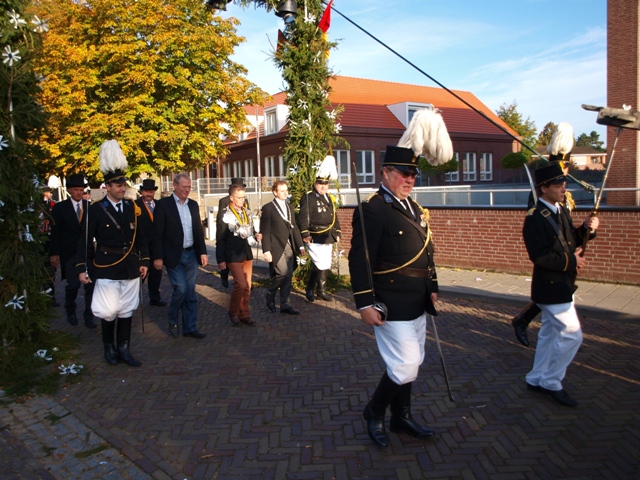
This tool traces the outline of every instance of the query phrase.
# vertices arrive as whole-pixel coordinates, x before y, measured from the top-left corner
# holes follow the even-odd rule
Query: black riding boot
[[[535,302],[530,302],[521,312],[512,319],[511,323],[515,330],[515,335],[518,341],[525,346],[529,347],[528,335],[526,330],[531,322],[541,311]]]
[[[133,367],[138,367],[143,365],[133,357],[129,350],[131,331],[132,317],[126,318],[117,318],[117,348],[118,360],[124,362]]]
[[[118,361],[117,354],[114,342],[115,325],[115,321],[107,321],[101,318],[101,330],[104,348],[104,356],[107,362],[112,365],[117,365]]]
[[[425,438],[433,436],[435,432],[420,425],[414,420],[411,414],[411,395],[412,383],[402,384],[395,396],[391,401],[391,413],[390,428],[391,432],[398,433],[403,432],[415,438]]]
[[[385,428],[385,415],[387,407],[390,403],[398,391],[400,386],[391,380],[387,373],[385,372],[378,385],[370,401],[364,409],[363,416],[366,420],[367,432],[373,442],[382,447],[386,447],[389,443]]]
[[[314,302],[315,298],[314,297],[314,293],[315,289],[320,273],[316,266],[312,263],[310,275],[307,284],[305,294],[306,297],[309,302]]]
[[[319,272],[318,287],[317,297],[322,300],[327,301],[331,301],[332,299],[326,292],[326,287],[327,277],[330,270],[323,270]]]

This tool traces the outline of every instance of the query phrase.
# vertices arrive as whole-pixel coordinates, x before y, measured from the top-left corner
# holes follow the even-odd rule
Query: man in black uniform
[[[123,172],[127,167],[126,159],[117,141],[110,140],[102,144],[100,151],[100,168],[103,173],[107,192],[105,198],[90,207],[87,236],[82,235],[78,248],[78,261],[76,265],[79,280],[86,285],[95,280],[95,287],[92,305],[93,312],[101,321],[104,355],[107,362],[113,366],[122,361],[133,367],[141,366],[141,362],[135,359],[130,352],[131,328],[133,313],[139,304],[140,277],[146,276],[149,264],[149,257],[143,229],[139,228],[138,221],[141,214],[140,208],[131,201],[124,199],[126,188],[126,179]],[[96,242],[93,262],[94,268],[93,278],[88,277],[85,251],[93,249],[93,238]],[[117,340],[114,346],[114,333]]]
[[[222,216],[227,207],[229,207],[231,201],[230,198],[230,191],[233,186],[236,185],[246,188],[243,178],[235,177],[231,179],[231,183],[229,186],[229,194],[226,196],[221,198],[219,202],[216,220],[217,223],[221,222]],[[224,288],[229,288],[229,270],[230,269],[226,268],[220,271],[221,283]],[[244,208],[249,208],[248,200],[245,199]]]
[[[337,171],[335,157],[327,156],[323,161],[318,169],[313,190],[308,192],[301,197],[298,221],[302,238],[306,245],[312,262],[310,276],[307,283],[305,295],[309,302],[314,302],[316,285],[318,290],[317,297],[325,301],[331,300],[326,291],[327,277],[332,265],[333,244],[340,241],[341,229],[337,214],[337,207],[333,198],[328,192],[330,181],[337,181]]]
[[[67,320],[72,325],[77,325],[78,321],[76,315],[76,298],[81,285],[78,279],[75,266],[77,249],[81,236],[84,240],[84,230],[89,203],[82,198],[84,190],[88,185],[81,174],[72,174],[67,178],[66,185],[69,196],[66,200],[56,203],[52,211],[52,224],[49,248],[50,262],[53,268],[61,268],[61,278],[66,280],[64,307],[67,313]],[[84,312],[85,325],[89,328],[95,328],[91,306],[94,287],[92,283],[84,284],[85,307]],[[93,267],[91,263],[88,267],[90,275]]]
[[[573,300],[575,288],[575,279],[580,269],[586,267],[586,259],[580,255],[582,242],[586,235],[595,236],[589,232],[595,232],[599,225],[599,218],[590,216],[580,228],[575,228],[570,217],[561,206],[566,190],[566,176],[558,162],[535,170],[536,192],[538,196],[536,207],[529,212],[524,222],[523,235],[529,258],[533,264],[531,298],[542,311],[542,324],[539,332],[533,368],[526,376],[527,389],[547,394],[555,401],[566,406],[576,406],[577,402],[569,396],[563,388],[562,381],[568,367],[582,343],[582,331]]]
[[[433,143],[435,151],[424,153],[427,160],[434,165],[446,162],[453,156],[453,149],[441,116],[435,110],[419,110],[414,116],[398,147],[388,146],[381,170],[382,184],[378,192],[362,203],[362,219],[358,208],[354,212],[352,223],[353,230],[349,262],[353,294],[362,322],[373,327],[378,348],[386,366],[385,372],[363,413],[369,437],[379,446],[386,447],[389,442],[385,427],[386,408],[390,405],[391,415],[390,428],[392,432],[403,432],[415,438],[427,438],[434,435],[434,431],[422,426],[412,418],[411,399],[412,384],[424,359],[427,315],[437,315],[435,305],[438,295],[438,285],[433,256],[434,249],[428,222],[428,212],[410,198],[417,174],[417,156],[423,153],[421,142],[411,142],[412,135],[417,134],[427,142],[436,131],[441,133]],[[381,314],[380,304],[386,305],[386,319]],[[364,241],[363,223],[366,233],[367,246]],[[415,143],[414,149],[404,147]]]
[[[155,184],[155,180],[151,179],[144,179],[140,188],[141,198],[136,199],[135,203],[140,207],[142,213],[138,220],[144,232],[147,241],[150,255],[153,259],[153,252],[154,236],[153,232],[155,203],[154,196],[158,188]],[[168,304],[161,299],[161,294],[159,289],[162,277],[162,269],[150,268],[147,276],[150,305],[161,306],[165,306]]]

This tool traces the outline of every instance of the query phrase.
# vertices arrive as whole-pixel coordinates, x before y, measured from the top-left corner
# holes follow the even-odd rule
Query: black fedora
[[[155,184],[155,180],[151,179],[144,179],[140,187],[139,186],[140,190],[157,190],[158,188]]]
[[[88,186],[88,182],[87,184],[84,177],[82,174],[71,174],[67,179],[66,183],[66,187],[81,187],[83,188]]]

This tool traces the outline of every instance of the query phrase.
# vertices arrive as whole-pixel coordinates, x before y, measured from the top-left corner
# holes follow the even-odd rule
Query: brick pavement
[[[434,440],[420,441],[390,433],[391,446],[383,451],[370,443],[360,413],[383,371],[370,328],[358,322],[346,291],[331,302],[308,304],[298,292],[292,302],[303,314],[298,317],[267,313],[262,287],[252,291],[252,316],[259,324],[255,327],[232,327],[226,314],[229,290],[222,289],[218,278],[203,270],[199,277],[199,329],[208,334],[204,341],[166,335],[166,308],[148,307],[145,287],[145,333],[140,332],[140,313],[134,321],[133,354],[143,362],[143,368],[111,367],[104,363],[99,330],[69,326],[62,316],[52,326],[79,334],[82,340],[81,357],[87,371],[82,382],[68,386],[52,397],[38,397],[1,408],[0,464],[1,478],[301,479],[524,478],[635,479],[640,471],[640,414],[637,407],[640,396],[640,325],[583,318],[584,343],[568,373],[566,387],[581,404],[577,409],[564,408],[524,388],[524,375],[532,364],[533,351],[516,344],[508,320],[518,307],[452,299],[441,302],[438,328],[456,402],[449,401],[433,337],[427,339],[427,357],[414,388],[413,415],[437,431]],[[30,422],[28,412],[60,416],[60,431],[48,431],[45,420]],[[73,455],[103,444],[110,448],[81,459]],[[165,275],[162,294],[167,301],[171,292]],[[43,446],[56,449],[42,456]]]

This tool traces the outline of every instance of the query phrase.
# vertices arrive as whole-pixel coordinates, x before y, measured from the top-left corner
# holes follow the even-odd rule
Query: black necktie
[[[116,204],[116,209],[118,214],[122,214],[121,205],[121,203],[117,203],[119,204]]]

